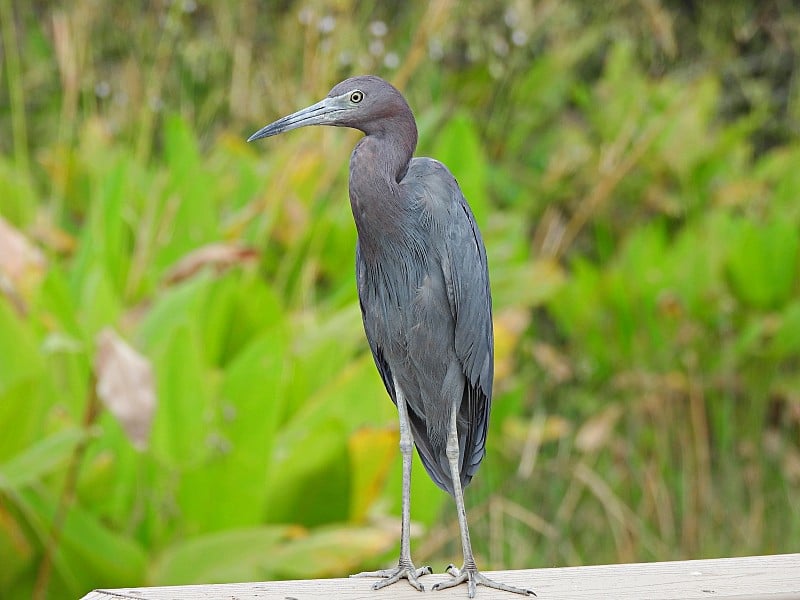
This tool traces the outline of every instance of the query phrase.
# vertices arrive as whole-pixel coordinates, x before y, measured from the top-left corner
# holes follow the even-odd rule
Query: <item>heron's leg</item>
[[[384,579],[375,583],[372,589],[379,589],[395,583],[404,578],[419,591],[424,591],[424,586],[418,581],[418,577],[432,573],[431,567],[427,566],[417,569],[412,562],[410,552],[410,485],[413,444],[406,401],[401,389],[396,380],[394,384],[396,393],[400,425],[400,447],[402,458],[402,518],[399,562],[396,568],[376,571],[364,572],[353,575],[351,577],[380,577]]]
[[[433,586],[433,590],[440,590],[456,586],[462,583],[467,583],[469,597],[473,598],[476,593],[476,586],[480,585],[509,592],[525,595],[537,596],[532,590],[519,588],[491,580],[479,572],[475,562],[472,550],[460,477],[459,461],[460,457],[457,428],[458,405],[454,402],[451,411],[446,452],[449,464],[453,486],[453,493],[456,504],[461,537],[464,561],[462,568],[458,569],[453,565],[448,566],[447,571],[454,579],[437,583]]]

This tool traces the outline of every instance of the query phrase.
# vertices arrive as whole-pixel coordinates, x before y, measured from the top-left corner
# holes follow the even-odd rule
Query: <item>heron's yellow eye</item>
[[[354,90],[350,95],[350,101],[355,104],[359,103],[363,100],[364,94],[359,90]]]

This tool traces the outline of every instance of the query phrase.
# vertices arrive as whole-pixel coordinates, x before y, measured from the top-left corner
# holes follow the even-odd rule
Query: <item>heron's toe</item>
[[[524,588],[519,588],[489,579],[477,570],[477,568],[462,567],[462,569],[457,569],[452,563],[446,570],[452,577],[452,579],[436,583],[432,589],[437,591],[454,587],[463,583],[466,583],[468,587],[468,595],[471,599],[475,597],[478,585],[527,596],[536,596],[535,591]]]
[[[386,587],[395,583],[402,579],[408,580],[409,584],[419,591],[424,591],[424,586],[419,582],[418,578],[426,575],[432,574],[432,570],[430,566],[426,566],[419,568],[415,568],[413,564],[400,564],[395,568],[376,571],[363,572],[355,574],[350,577],[378,577],[382,579],[374,583],[372,589],[377,590]]]

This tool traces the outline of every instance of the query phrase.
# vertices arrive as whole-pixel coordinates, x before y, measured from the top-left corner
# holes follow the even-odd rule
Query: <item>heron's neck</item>
[[[370,133],[360,140],[352,153],[350,165],[350,192],[351,206],[362,246],[366,250],[373,240],[401,234],[399,230],[408,214],[406,197],[401,193],[400,183],[406,175],[416,144],[416,128],[411,120],[412,128],[402,127]]]

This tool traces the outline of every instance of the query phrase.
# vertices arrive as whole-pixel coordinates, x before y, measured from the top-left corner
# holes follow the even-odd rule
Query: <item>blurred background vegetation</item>
[[[347,198],[347,163],[357,132],[318,128],[247,146],[243,139],[265,123],[317,100],[336,82],[352,74],[378,73],[403,89],[420,123],[420,154],[439,157],[455,172],[485,233],[495,300],[497,382],[487,460],[467,493],[475,548],[483,568],[519,568],[797,551],[800,538],[800,140],[800,9],[790,0],[659,0],[384,3],[346,0],[259,3],[191,0],[127,3],[81,0],[65,3],[0,1],[0,598],[74,598],[95,587],[336,576],[394,561],[398,536],[399,475],[396,414],[377,376],[361,330],[353,272],[355,234]],[[416,468],[413,482],[414,558],[439,570],[461,557],[453,504]],[[158,402],[150,429],[148,388],[151,382]]]

